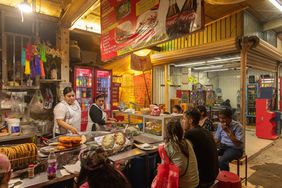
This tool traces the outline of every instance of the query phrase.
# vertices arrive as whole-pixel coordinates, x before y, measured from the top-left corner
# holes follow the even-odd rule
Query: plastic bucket
[[[10,134],[15,135],[19,135],[21,133],[20,124],[20,119],[14,118],[10,118],[8,119],[7,120],[7,121],[9,129]]]

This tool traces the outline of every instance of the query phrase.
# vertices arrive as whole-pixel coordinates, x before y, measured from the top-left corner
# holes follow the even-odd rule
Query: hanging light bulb
[[[24,13],[31,13],[32,11],[32,6],[31,8],[30,2],[29,4],[27,0],[24,0],[23,2],[18,5],[19,10]]]

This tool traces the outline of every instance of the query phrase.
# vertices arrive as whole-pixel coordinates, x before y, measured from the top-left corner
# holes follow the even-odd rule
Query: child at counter
[[[103,149],[101,148],[90,148],[83,152],[80,156],[81,166],[81,170],[78,179],[78,185],[82,188],[131,188],[131,187],[128,181],[124,175],[119,171],[109,164],[105,153]]]

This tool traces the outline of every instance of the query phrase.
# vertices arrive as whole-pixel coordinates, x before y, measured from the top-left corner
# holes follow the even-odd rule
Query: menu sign
[[[107,61],[117,56],[125,54],[169,40],[185,35],[203,28],[204,24],[203,9],[203,4],[202,0],[101,0],[101,26],[102,30],[101,37],[101,53],[102,61]]]
[[[116,103],[119,102],[119,89],[121,85],[120,83],[112,82],[112,92],[111,90],[112,98],[112,103]]]

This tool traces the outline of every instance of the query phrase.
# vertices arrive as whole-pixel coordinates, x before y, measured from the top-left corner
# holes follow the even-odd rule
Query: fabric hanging
[[[26,60],[30,61],[31,60],[32,52],[32,45],[30,44],[28,44],[26,50]]]
[[[30,75],[31,71],[30,66],[30,62],[26,60],[25,63],[25,73],[26,75]]]
[[[46,62],[47,61],[46,58],[46,49],[44,44],[41,44],[40,47],[40,57],[42,61],[42,62]]]
[[[36,70],[35,66],[34,61],[31,60],[30,63],[31,74],[30,75],[31,78],[34,79],[36,74]]]
[[[40,60],[40,64],[41,74],[41,78],[45,78],[45,72],[43,62],[44,61]]]
[[[25,48],[22,48],[21,55],[21,65],[24,66],[25,66],[26,60],[26,52]]]
[[[41,75],[41,70],[40,59],[38,55],[34,57],[35,63],[36,76],[37,75]]]

